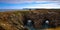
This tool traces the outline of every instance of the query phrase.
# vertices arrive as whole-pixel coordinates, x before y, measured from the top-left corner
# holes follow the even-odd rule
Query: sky
[[[60,8],[60,0],[0,0],[0,9],[17,9],[30,8],[44,8],[48,9],[53,8]]]

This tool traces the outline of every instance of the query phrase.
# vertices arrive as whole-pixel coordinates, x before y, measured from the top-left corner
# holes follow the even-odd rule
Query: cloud
[[[36,2],[47,1],[60,1],[60,0],[0,0],[0,2],[9,3],[23,3],[28,2],[28,3],[32,2]]]
[[[56,4],[52,3],[50,4],[38,4],[25,7],[23,8],[40,8],[51,9],[56,9],[60,8],[60,5],[59,5],[55,3]]]
[[[40,8],[51,9],[51,8],[54,9],[52,8],[56,9],[60,8],[60,5],[59,5],[55,3],[52,3],[48,4],[32,4],[25,6],[20,6],[22,7],[18,6],[11,6],[5,7],[1,7],[1,9],[17,9],[29,8]],[[9,7],[10,8],[8,8],[8,7]]]
[[[0,0],[0,9],[20,9],[20,8],[60,8],[60,0]],[[1,3],[1,2],[3,2]],[[3,3],[3,4],[2,3]]]

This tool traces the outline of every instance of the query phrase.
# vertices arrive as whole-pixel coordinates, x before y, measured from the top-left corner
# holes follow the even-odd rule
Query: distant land
[[[25,8],[21,9],[0,9],[0,12],[11,11],[20,11],[23,10],[21,11],[28,10],[34,10],[39,9],[40,11],[40,8]],[[44,9],[42,8],[41,8],[42,10]],[[54,8],[53,10],[55,10]],[[59,10],[58,8],[57,10]]]

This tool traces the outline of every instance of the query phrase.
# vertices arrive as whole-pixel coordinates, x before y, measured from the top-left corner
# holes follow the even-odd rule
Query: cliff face
[[[52,27],[53,26],[58,27],[56,26],[60,26],[60,14],[58,10],[54,11],[56,10],[35,10],[31,11],[19,11],[7,12],[0,12],[0,25],[3,29],[8,30],[23,30],[25,25],[27,22],[27,20],[32,20],[33,24],[32,26],[35,28],[41,28],[43,26],[41,25],[45,25],[44,24],[47,19],[49,21],[48,25]]]

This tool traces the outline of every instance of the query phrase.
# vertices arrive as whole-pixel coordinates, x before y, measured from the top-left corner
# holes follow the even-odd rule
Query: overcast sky
[[[16,9],[29,8],[60,8],[60,0],[0,0],[0,9]]]

